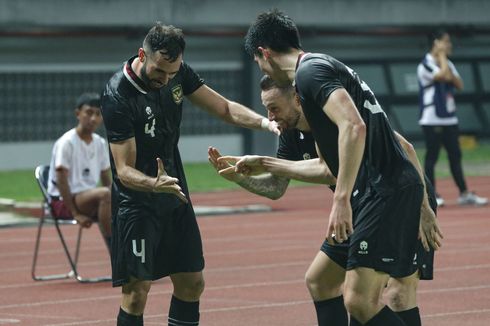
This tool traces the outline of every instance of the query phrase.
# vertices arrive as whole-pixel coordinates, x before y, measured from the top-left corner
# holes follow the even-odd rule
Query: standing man
[[[221,156],[216,148],[209,148],[208,153],[210,162],[224,178],[236,183],[253,193],[273,199],[278,199],[285,193],[290,179],[296,179],[307,182],[326,184],[334,190],[336,180],[322,159],[318,157],[308,123],[305,118],[292,86],[278,87],[269,76],[264,76],[260,81],[262,102],[268,112],[269,119],[276,121],[281,129],[281,134],[276,158],[264,156],[249,155],[241,157]],[[325,240],[306,273],[305,279],[308,290],[314,302],[317,314],[318,325],[323,326],[331,325],[348,326],[347,313],[343,303],[342,288],[347,262],[349,242],[331,245]],[[401,279],[391,278],[384,292],[385,300],[390,308],[395,311],[407,326],[420,326],[421,322],[416,297],[416,292],[419,280],[433,280],[433,272],[434,250],[426,251],[419,242],[415,263],[419,272]],[[407,155],[419,165],[413,146],[397,133],[396,135]],[[437,207],[434,190],[426,178],[427,191],[431,208],[435,211]]]
[[[459,135],[458,121],[454,97],[455,89],[463,90],[463,82],[453,63],[448,58],[452,53],[452,44],[449,34],[443,30],[437,30],[429,36],[430,51],[418,66],[417,73],[419,84],[420,95],[419,99],[420,115],[419,123],[422,127],[426,143],[425,172],[431,182],[435,186],[434,168],[437,162],[441,145],[445,146],[448,156],[451,173],[460,193],[457,204],[464,205],[486,205],[488,200],[468,191],[464,176],[462,165],[462,155],[458,139]],[[438,195],[437,200],[439,206],[444,206],[444,199]]]
[[[168,316],[168,325],[199,325],[199,299],[204,287],[203,271],[204,263],[200,233],[189,195],[178,147],[183,97],[187,97],[191,102],[206,111],[230,123],[245,127],[278,131],[274,123],[239,104],[228,100],[205,85],[203,80],[183,60],[185,41],[182,31],[172,26],[164,26],[158,23],[147,33],[137,56],[130,58],[120,71],[111,78],[103,92],[102,111],[110,145],[111,161],[116,196],[113,225],[114,236],[112,262],[114,286],[122,286],[122,300],[117,326],[143,326],[143,313],[152,281],[169,275],[174,287]]]
[[[274,10],[259,15],[249,29],[245,39],[246,50],[252,55],[262,71],[280,85],[294,84],[305,116],[321,154],[337,181],[326,236],[330,243],[342,243],[349,239],[349,245],[344,285],[344,303],[353,320],[364,325],[404,325],[403,321],[389,308],[382,303],[381,296],[390,276],[397,278],[409,277],[418,271],[413,263],[416,251],[420,217],[422,229],[421,236],[436,250],[440,245],[440,233],[425,192],[421,168],[417,169],[407,156],[390,126],[386,116],[372,92],[353,70],[328,55],[303,52],[295,23],[281,12]]]
[[[78,123],[76,127],[68,131],[57,140],[53,148],[48,180],[48,192],[50,196],[53,213],[56,217],[74,217],[82,227],[90,227],[94,221],[97,221],[102,235],[110,252],[111,234],[111,180],[109,159],[106,141],[94,132],[102,122],[102,118],[100,110],[100,95],[93,93],[84,93],[77,99],[75,113]],[[97,186],[100,179],[102,187]]]

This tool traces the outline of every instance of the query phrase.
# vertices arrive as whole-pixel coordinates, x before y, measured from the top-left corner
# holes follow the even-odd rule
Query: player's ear
[[[146,57],[146,54],[143,48],[139,48],[138,53],[138,57],[141,63],[143,63]]]
[[[270,54],[271,54],[270,50],[259,46],[258,49],[261,54],[262,57],[266,60],[268,60],[270,58]]]

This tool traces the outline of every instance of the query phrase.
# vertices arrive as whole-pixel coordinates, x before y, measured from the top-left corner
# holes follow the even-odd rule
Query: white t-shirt
[[[437,116],[434,101],[435,94],[434,77],[440,70],[440,68],[437,64],[433,56],[429,53],[427,53],[422,63],[419,64],[417,68],[417,74],[420,85],[423,89],[423,94],[421,99],[423,102],[419,104],[424,106],[419,122],[420,125],[438,125],[442,126],[459,124],[457,116],[443,117]],[[452,94],[447,94],[446,101],[446,108],[449,113],[454,112],[456,109],[455,103]],[[454,75],[458,77],[460,76],[453,63],[448,59],[448,65]]]
[[[92,136],[92,141],[88,144],[81,139],[74,128],[68,131],[55,142],[53,149],[49,172],[48,189],[49,196],[60,196],[59,191],[56,185],[56,168],[63,167],[68,170],[68,183],[72,194],[79,193],[97,187],[100,177],[100,172],[109,169],[110,165],[107,145],[105,139],[94,133]]]

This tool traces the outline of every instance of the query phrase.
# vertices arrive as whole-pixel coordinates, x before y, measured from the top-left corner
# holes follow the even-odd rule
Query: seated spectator
[[[90,227],[94,221],[98,221],[100,230],[110,251],[111,225],[111,195],[110,190],[111,184],[110,165],[106,141],[94,132],[102,121],[100,109],[100,95],[93,93],[84,93],[77,99],[75,112],[78,122],[76,127],[68,131],[57,140],[53,148],[49,173],[48,192],[51,197],[52,210],[55,217],[74,217],[82,227]],[[102,186],[97,187],[100,179]]]

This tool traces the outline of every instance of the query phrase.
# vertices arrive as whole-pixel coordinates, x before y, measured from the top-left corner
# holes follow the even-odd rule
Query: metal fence
[[[76,120],[74,116],[75,100],[82,92],[100,92],[114,72],[119,67],[86,65],[70,66],[48,65],[41,67],[0,67],[0,142],[16,142],[54,140],[61,136],[65,131],[75,126]],[[241,76],[241,64],[224,64],[220,65],[206,64],[199,64],[194,68],[205,80],[208,85],[225,96],[238,101],[242,99],[243,80]],[[225,123],[194,107],[191,103],[187,101],[184,105],[182,127],[181,131],[183,135],[238,133],[237,128]],[[104,134],[103,128],[97,132]]]

